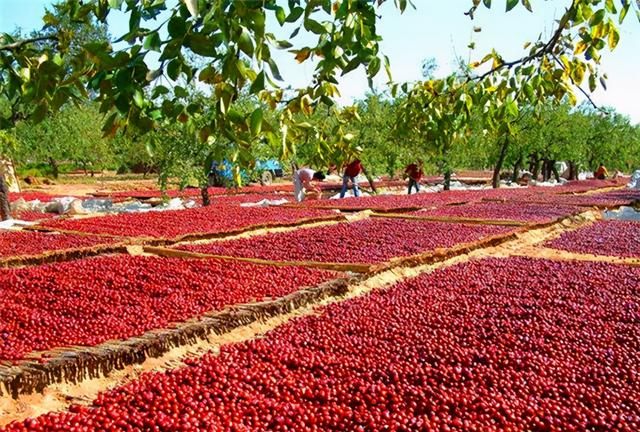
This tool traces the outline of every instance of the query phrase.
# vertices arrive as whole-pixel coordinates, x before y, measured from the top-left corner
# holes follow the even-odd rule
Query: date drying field
[[[552,188],[429,193],[408,196],[381,196],[291,203],[289,191],[253,188],[248,195],[222,195],[209,206],[192,209],[79,218],[42,218],[27,229],[0,232],[0,431],[365,431],[382,430],[415,431],[638,431],[640,422],[640,221],[601,220],[601,209],[633,204],[640,194],[607,188],[607,183],[593,181]],[[282,207],[244,207],[244,202],[288,198]],[[118,192],[124,198],[142,193]]]

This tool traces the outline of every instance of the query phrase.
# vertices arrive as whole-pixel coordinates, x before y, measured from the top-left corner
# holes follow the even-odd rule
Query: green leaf
[[[589,25],[593,27],[596,26],[602,22],[606,13],[604,9],[600,9],[592,15],[589,21]]]
[[[168,94],[170,92],[168,88],[162,85],[157,85],[153,90],[152,94],[152,98],[154,99],[160,96]]]
[[[183,87],[181,86],[175,86],[174,89],[174,93],[175,97],[180,98],[187,98],[189,95],[188,91]]]
[[[619,19],[619,23],[622,24],[627,14],[631,4],[630,5],[630,0],[626,0],[625,4],[620,12]]]
[[[250,120],[250,129],[253,136],[257,136],[261,133],[263,117],[263,112],[261,108],[256,108],[251,115]]]
[[[320,23],[312,19],[305,19],[304,22],[304,27],[309,31],[318,35],[323,35],[321,34],[327,33],[327,29]]]
[[[178,16],[173,16],[168,23],[168,31],[170,36],[174,38],[179,38],[185,35],[187,30],[185,21],[182,17]]]
[[[153,32],[147,36],[144,41],[143,47],[146,49],[160,52],[161,41],[160,37],[158,33],[159,32]]]
[[[283,81],[283,79],[281,75],[277,65],[274,60],[270,58],[268,61],[269,66],[272,74],[275,79],[279,81]]]
[[[599,80],[601,85],[605,91],[607,90],[607,86],[606,81],[604,78],[605,77],[600,77],[600,79]]]
[[[36,123],[38,123],[42,121],[45,117],[48,112],[48,105],[46,100],[42,100],[37,106],[31,115],[30,120]]]
[[[606,10],[610,13],[616,13],[616,9],[614,4],[614,0],[606,0],[605,2],[605,6]]]
[[[123,2],[123,0],[109,0],[109,6],[110,8],[119,10],[120,9]]]
[[[533,12],[531,4],[530,5],[530,0],[522,0],[522,4],[529,12]]]
[[[485,7],[490,8],[491,8],[491,0],[483,0],[483,2],[485,6]]]
[[[201,71],[198,77],[200,81],[209,83],[213,83],[214,79],[216,75],[216,71],[213,67],[209,66],[208,66],[201,70]]]
[[[182,47],[182,40],[173,40],[166,44],[162,54],[160,57],[160,61],[165,60],[173,59],[179,54]]]
[[[265,87],[265,76],[264,71],[261,71],[253,82],[250,87],[250,93],[252,94],[256,94],[263,90]]]
[[[142,93],[139,89],[136,89],[133,95],[133,98],[134,104],[140,108],[144,108],[144,97]]]
[[[247,30],[243,28],[237,43],[239,48],[246,54],[250,57],[252,57],[254,52],[254,46],[250,36]]]
[[[295,22],[301,17],[304,12],[304,10],[302,7],[296,6],[291,11],[289,15],[290,16],[287,16],[285,21],[289,23],[291,23]]]
[[[178,57],[170,62],[169,63],[167,67],[167,73],[169,77],[170,78],[175,81],[179,77],[182,67],[182,62]]]
[[[287,49],[293,47],[293,43],[292,45],[290,42],[282,40],[278,40],[276,43],[279,49]]]
[[[611,30],[609,30],[609,49],[613,50],[618,46],[618,42],[620,42],[620,34],[616,28],[612,26],[611,25]]]
[[[195,53],[207,57],[214,57],[216,54],[215,43],[207,35],[200,33],[192,33],[185,38],[185,44]]]
[[[286,20],[286,14],[283,8],[278,6],[277,5],[275,12],[276,18],[278,22],[281,26],[284,25],[284,24]]]
[[[370,62],[368,66],[367,71],[369,76],[372,77],[376,76],[379,71],[381,67],[381,63],[380,58],[376,57],[374,57]]]
[[[237,124],[242,123],[244,122],[244,118],[242,114],[235,109],[229,109],[227,113],[227,117],[233,122]]]
[[[518,0],[506,0],[506,11],[508,12],[512,10],[518,3]]]

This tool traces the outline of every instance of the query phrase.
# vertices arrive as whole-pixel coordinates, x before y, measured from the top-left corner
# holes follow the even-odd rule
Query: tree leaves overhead
[[[391,82],[391,66],[380,49],[377,25],[382,1],[315,0],[285,1],[228,1],[102,0],[91,2],[64,0],[54,13],[45,14],[46,38],[22,43],[5,34],[0,37],[0,62],[4,72],[0,77],[0,95],[12,105],[22,107],[18,116],[15,111],[0,118],[1,127],[12,127],[23,118],[41,119],[69,101],[78,101],[90,94],[108,116],[104,131],[108,136],[129,125],[142,135],[175,121],[201,130],[193,137],[210,137],[206,131],[217,130],[245,157],[252,147],[265,139],[291,151],[300,131],[309,131],[299,126],[322,107],[335,109],[339,77],[360,67],[370,82],[383,69]],[[448,143],[462,140],[473,110],[482,109],[488,130],[509,134],[524,105],[552,99],[575,101],[578,85],[588,85],[590,91],[605,84],[605,77],[598,68],[602,50],[617,47],[621,36],[615,22],[622,22],[631,8],[638,12],[638,2],[575,0],[557,22],[557,29],[549,39],[530,40],[521,59],[508,59],[493,50],[454,76],[424,81],[413,86],[389,82],[394,95],[404,87],[412,102],[406,105],[419,131],[437,142]],[[128,15],[128,30],[112,39],[119,44],[92,40],[73,46],[73,28],[60,23],[105,23],[113,9]],[[299,89],[288,88],[273,51],[285,49],[293,59],[313,67],[313,77]],[[186,103],[184,89],[192,89],[197,83],[211,95],[210,99],[195,98]],[[506,0],[506,10],[534,10],[531,0]],[[481,12],[475,9],[497,7],[491,0],[471,0],[470,18]],[[292,36],[286,41],[269,32],[270,22]],[[276,127],[264,120],[266,107],[279,113]],[[393,0],[401,13],[414,4],[407,0]],[[248,93],[254,106],[247,110],[237,106]],[[336,141],[325,140],[318,148],[340,144]],[[273,130],[288,131],[274,138]],[[208,124],[198,124],[206,116]]]

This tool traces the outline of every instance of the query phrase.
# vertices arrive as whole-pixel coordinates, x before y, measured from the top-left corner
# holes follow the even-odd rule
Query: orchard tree
[[[95,104],[87,103],[80,105],[66,105],[60,111],[49,116],[39,123],[31,121],[20,122],[15,129],[15,133],[18,144],[14,154],[17,161],[23,163],[43,163],[49,165],[54,178],[58,178],[59,170],[59,163],[64,162],[70,162],[82,168],[85,172],[103,168],[113,160],[114,151],[110,142],[101,135],[100,128],[105,117],[99,113]]]
[[[402,100],[390,98],[388,94],[377,92],[373,92],[357,103],[358,112],[361,119],[354,127],[356,132],[355,144],[363,149],[362,158],[363,164],[371,170],[373,174],[385,173],[392,178],[414,156],[413,145],[414,140],[404,137],[400,139],[396,132],[395,123],[398,107]]]
[[[444,176],[444,189],[449,191],[452,171],[450,156],[457,141],[465,139],[471,117],[473,105],[473,98],[478,87],[475,83],[462,80],[458,75],[453,74],[443,79],[433,79],[415,84],[408,93],[406,99],[400,109],[400,121],[398,125],[410,138],[413,134],[423,144],[417,148],[424,152],[435,151],[438,169]]]
[[[589,91],[594,91],[599,83],[605,87],[605,76],[599,72],[601,52],[606,49],[613,50],[619,44],[620,35],[617,24],[624,21],[631,8],[639,6],[626,1],[618,8],[612,0],[573,0],[558,21],[550,39],[539,39],[526,44],[527,54],[514,60],[507,60],[495,50],[470,65],[462,80],[453,76],[445,80],[431,80],[415,83],[407,92],[404,118],[411,120],[405,123],[423,135],[431,145],[436,148],[442,159],[442,170],[445,176],[445,188],[450,171],[446,161],[456,136],[463,136],[468,129],[472,110],[477,107],[485,119],[487,128],[499,137],[499,154],[494,171],[493,186],[499,187],[499,173],[510,144],[514,141],[514,125],[520,118],[520,109],[524,106],[535,106],[552,98],[560,101],[566,98],[573,104],[577,102],[576,92],[581,92],[590,101],[589,93],[581,87],[587,85]],[[486,0],[473,0],[473,5],[467,13],[472,20],[482,6],[490,8],[493,2]],[[507,13],[519,5],[533,11],[532,3],[528,0],[506,0]]]

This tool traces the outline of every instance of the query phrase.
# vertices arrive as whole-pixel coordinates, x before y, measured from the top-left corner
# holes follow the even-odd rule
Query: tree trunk
[[[554,177],[557,183],[561,182],[560,181],[560,176],[557,169],[555,160],[550,160],[549,162],[550,174],[549,176],[550,178],[552,173]]]
[[[529,172],[533,173],[534,172],[537,159],[535,155],[533,153],[529,155]]]
[[[509,144],[509,140],[508,137],[505,137],[500,149],[500,153],[493,172],[492,185],[493,188],[496,189],[500,187],[500,171],[501,171]]]
[[[540,158],[536,156],[533,167],[532,172],[532,178],[537,181],[540,173],[541,164],[541,160]]]
[[[512,182],[517,182],[519,178],[519,173],[521,166],[523,162],[523,158],[524,157],[520,156],[515,163],[513,169],[512,178]]]
[[[551,174],[549,166],[549,160],[545,158],[544,157],[542,167],[542,171],[543,179],[542,177],[543,182],[547,182],[549,179]]]
[[[449,167],[447,165],[444,170],[444,190],[448,191],[449,189],[450,191],[451,179],[451,171]]]
[[[577,166],[574,161],[569,161],[569,180],[577,180],[578,178]]]
[[[11,218],[11,214],[9,200],[9,195],[8,186],[5,179],[4,172],[0,171],[0,219],[4,221]]]
[[[201,187],[201,195],[203,203],[204,208],[205,207],[210,205],[210,198],[208,190],[208,185],[207,187],[206,185]]]
[[[51,167],[53,176],[56,180],[57,178],[58,180],[59,174],[58,164],[56,160],[50,157],[49,159],[49,163]]]

